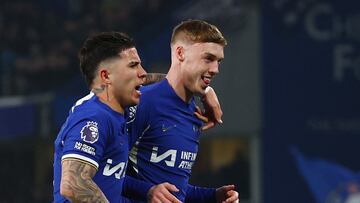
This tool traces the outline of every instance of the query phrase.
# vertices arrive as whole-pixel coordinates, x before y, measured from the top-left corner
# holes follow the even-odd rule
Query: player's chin
[[[196,92],[199,94],[204,95],[205,94],[205,90],[207,87],[207,85],[200,85],[199,88],[197,88],[198,91]]]
[[[206,84],[203,80],[200,80],[198,84],[196,89],[198,90],[198,93],[203,94],[205,94],[205,90],[208,86],[210,84]]]
[[[189,88],[191,92],[195,95],[201,95],[205,94],[205,88],[208,87],[204,84],[200,82],[196,82],[198,83],[193,83],[193,85]]]
[[[131,101],[132,105],[137,105],[140,101],[140,94],[135,93],[135,94],[132,95]]]
[[[202,97],[200,96],[203,96],[205,94],[205,90],[201,88],[199,88],[195,89],[194,91],[192,91],[194,95]]]

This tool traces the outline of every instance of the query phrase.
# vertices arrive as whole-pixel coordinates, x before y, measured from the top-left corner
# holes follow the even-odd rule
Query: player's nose
[[[219,73],[219,64],[215,64],[210,67],[209,72],[211,75],[215,75]]]
[[[140,67],[138,73],[138,77],[141,78],[146,78],[144,77],[148,74],[147,73],[140,64]]]

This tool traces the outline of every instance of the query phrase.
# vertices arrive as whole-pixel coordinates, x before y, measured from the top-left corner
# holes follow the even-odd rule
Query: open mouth
[[[140,89],[142,85],[139,85],[135,87],[136,92],[140,95],[141,95]]]
[[[201,77],[205,84],[208,85],[210,84],[212,78],[208,76],[203,76]]]

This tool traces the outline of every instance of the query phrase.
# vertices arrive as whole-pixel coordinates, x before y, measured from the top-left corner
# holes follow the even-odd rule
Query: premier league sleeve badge
[[[86,142],[91,144],[95,143],[98,139],[99,137],[98,124],[97,122],[89,121],[88,121],[86,125],[82,128],[80,132],[81,136],[81,139]]]

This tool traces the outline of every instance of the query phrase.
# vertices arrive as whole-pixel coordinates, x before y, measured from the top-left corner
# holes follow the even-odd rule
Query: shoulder
[[[141,93],[140,102],[138,106],[152,106],[157,99],[160,95],[161,92],[160,83],[161,82],[157,83],[141,87],[140,92],[141,90]]]
[[[142,94],[143,97],[143,95],[147,95],[156,94],[157,93],[160,88],[161,90],[162,82],[157,82],[159,83],[156,83],[144,86],[141,87],[140,90]]]
[[[83,106],[83,107],[78,109],[73,112],[70,116],[77,120],[86,119],[107,120],[109,119],[109,113],[102,109],[96,106],[88,106],[90,107]]]
[[[69,116],[67,122],[67,127],[69,128],[73,128],[82,127],[83,129],[87,129],[87,128],[91,129],[94,127],[99,128],[99,130],[103,129],[103,130],[108,128],[112,121],[111,117],[107,111],[94,103],[94,102],[89,101],[85,103],[76,107],[73,111]]]
[[[125,109],[126,124],[127,123],[132,123],[135,119],[139,120],[141,116],[141,118],[147,117],[153,110],[155,107],[157,103],[157,98],[159,98],[160,86],[159,87],[160,82],[156,83],[154,83],[149,85],[143,86],[140,89],[141,93],[140,102],[136,106],[132,106]]]
[[[168,85],[166,80],[163,80],[163,81],[156,83],[150,85],[144,86],[140,89],[142,96],[141,94],[140,103],[143,105],[145,103],[148,105],[154,105],[155,103],[158,104],[158,102],[159,98],[163,98],[167,93],[168,95]]]
[[[111,131],[113,125],[111,124],[109,116],[103,111],[98,108],[83,108],[84,106],[75,110],[68,118],[63,128],[60,133],[63,140],[68,140],[68,144],[73,147],[77,147],[76,143],[84,143],[87,145],[93,145],[95,146],[106,142],[108,136]]]
[[[75,117],[94,117],[99,118],[99,119],[108,117],[110,113],[105,109],[104,105],[101,105],[100,101],[98,100],[97,96],[92,93],[90,93],[90,94],[77,101],[71,110],[71,115]]]

